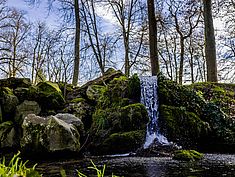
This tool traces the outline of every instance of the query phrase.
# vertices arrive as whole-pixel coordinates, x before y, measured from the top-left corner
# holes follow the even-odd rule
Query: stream
[[[94,170],[86,168],[92,165],[90,161],[91,160],[96,164],[99,169],[102,169],[103,164],[106,164],[105,176],[110,176],[113,174],[118,176],[129,177],[218,177],[222,176],[231,177],[235,177],[235,155],[223,154],[206,154],[202,160],[195,162],[186,162],[173,160],[169,157],[92,157],[81,159],[65,159],[61,160],[39,161],[32,162],[38,164],[36,169],[43,174],[43,177],[60,177],[60,172],[63,168],[65,170],[68,177],[74,177],[78,175],[76,169],[90,177],[96,176]]]

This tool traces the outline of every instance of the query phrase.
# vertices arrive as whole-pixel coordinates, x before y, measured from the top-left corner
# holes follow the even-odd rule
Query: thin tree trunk
[[[212,9],[211,0],[203,0],[204,10],[204,21],[205,39],[205,53],[207,65],[207,81],[212,82],[218,82],[217,73],[216,53],[216,48],[214,30],[212,13]]]
[[[184,38],[182,35],[180,38],[180,48],[181,46],[180,53],[180,60],[179,75],[179,84],[181,84],[182,86],[183,80],[183,72],[184,58],[185,49],[184,44]]]
[[[76,29],[75,36],[75,46],[74,50],[75,54],[74,63],[73,80],[72,83],[75,87],[78,83],[79,72],[80,56],[80,22],[79,5],[79,0],[74,0],[75,16],[76,27],[75,31]]]
[[[156,75],[160,72],[159,63],[157,41],[157,28],[155,14],[154,0],[147,0],[148,7],[148,11],[149,29],[149,38],[150,52],[151,70],[152,75]]]

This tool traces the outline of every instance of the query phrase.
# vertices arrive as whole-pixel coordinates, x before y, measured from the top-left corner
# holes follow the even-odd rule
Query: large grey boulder
[[[38,115],[41,111],[41,109],[38,103],[34,101],[30,101],[26,100],[25,101],[16,107],[16,109],[15,122],[16,122],[20,125],[22,124],[25,117],[29,114],[34,114]]]
[[[55,116],[51,116],[44,118],[33,114],[29,114],[24,120],[22,126],[23,132],[23,136],[21,139],[21,147],[24,152],[35,153],[47,153],[64,151],[73,152],[78,152],[80,149],[80,143],[79,141],[80,135],[76,127],[72,123],[68,123],[62,120]],[[63,117],[65,120],[64,116],[60,115],[59,117]],[[75,123],[78,124],[78,121]]]

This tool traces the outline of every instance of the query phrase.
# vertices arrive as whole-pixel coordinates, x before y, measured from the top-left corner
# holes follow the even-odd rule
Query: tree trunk
[[[79,71],[80,55],[80,22],[79,5],[79,0],[74,0],[75,19],[76,26],[75,39],[75,46],[74,50],[75,54],[74,63],[73,80],[72,83],[75,87],[78,83]]]
[[[207,65],[207,81],[212,82],[218,82],[217,76],[217,72],[216,53],[216,48],[214,30],[212,13],[212,9],[211,0],[203,0],[204,10],[204,14],[203,12],[204,17],[204,21],[205,39],[205,53]]]
[[[158,74],[160,72],[159,63],[158,53],[157,42],[157,30],[155,14],[154,0],[147,0],[148,7],[148,11],[149,29],[149,37],[150,53],[151,71],[151,72],[153,76]]]
[[[181,35],[180,40],[180,48],[181,46],[180,53],[180,60],[179,75],[179,84],[182,85],[183,81],[183,72],[184,66],[183,68],[184,62],[184,56],[185,50],[184,43],[184,39]]]

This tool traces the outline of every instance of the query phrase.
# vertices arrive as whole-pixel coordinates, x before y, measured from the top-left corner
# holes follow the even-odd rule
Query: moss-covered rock
[[[89,85],[86,91],[87,98],[93,101],[98,101],[98,100],[102,95],[104,91],[105,93],[105,86],[97,85],[91,85],[90,87]]]
[[[21,147],[23,152],[27,152],[27,154],[50,153],[65,151],[66,152],[78,152],[80,149],[80,144],[79,140],[80,136],[76,127],[72,124],[73,122],[68,123],[60,119],[62,117],[50,116],[45,118],[37,116],[33,114],[29,114],[24,120],[22,126],[23,132],[23,136],[21,139]]]
[[[25,117],[29,114],[34,114],[38,115],[41,111],[41,109],[38,103],[34,101],[29,101],[25,100],[25,101],[16,107],[16,109],[15,122],[19,125],[21,125],[22,124]]]
[[[137,150],[138,148],[142,146],[145,140],[145,130],[135,130],[137,131],[124,132],[111,134],[108,138],[106,138],[101,146],[100,150],[103,151],[100,153],[108,154],[133,152]]]
[[[163,119],[172,117],[173,115],[177,117],[182,117],[183,114],[188,120],[185,122],[193,124],[193,119],[196,124],[192,127],[196,138],[200,134],[202,126],[197,127],[204,124],[199,123],[201,122],[208,123],[210,130],[207,134],[202,134],[199,136],[200,142],[194,141],[201,145],[199,146],[204,149],[211,150],[216,147],[223,147],[219,149],[221,151],[226,147],[231,147],[228,149],[234,149],[235,139],[235,132],[233,127],[235,127],[235,122],[232,117],[229,116],[223,112],[219,104],[217,104],[211,99],[210,101],[209,97],[213,98],[212,93],[208,92],[208,89],[203,90],[201,86],[203,85],[199,84],[201,88],[197,90],[192,88],[194,86],[181,86],[172,81],[168,80],[164,76],[160,75],[158,80],[159,82],[159,95],[160,105],[167,105],[160,109],[160,115],[163,115],[165,117],[161,119]],[[217,86],[213,87],[215,91],[217,96],[222,95],[221,97],[224,97],[225,91]],[[176,107],[173,112],[172,109],[167,110],[167,106]],[[182,118],[175,122],[173,120],[172,130],[176,122],[183,119]],[[184,139],[184,136],[179,134],[179,139]],[[212,84],[210,83],[206,83],[207,86]],[[185,111],[178,111],[183,108]],[[204,96],[206,92],[208,97]],[[197,128],[199,133],[196,133]],[[198,124],[198,120],[201,120]],[[180,113],[178,114],[174,112]],[[228,88],[231,89],[231,87]]]
[[[198,152],[194,150],[179,150],[175,151],[173,158],[173,159],[177,160],[186,161],[194,161],[202,159],[204,155],[203,154]]]
[[[149,120],[146,108],[142,104],[139,103],[135,104],[131,104],[127,106],[123,107],[117,107],[102,109],[97,109],[92,117],[93,119],[92,123],[91,132],[93,136],[92,143],[92,150],[96,149],[97,152],[108,153],[117,153],[117,151],[122,152],[127,152],[131,150],[135,150],[134,146],[135,147],[143,144],[142,138],[138,145],[138,143],[134,143],[132,138],[138,134],[134,134],[122,133],[125,132],[134,132],[136,131],[141,132],[141,137],[145,137],[146,127]],[[111,144],[114,143],[114,144],[119,142],[119,139],[123,141],[127,141],[129,134],[130,136],[130,143],[134,145],[124,148],[124,144],[120,145],[120,150],[112,148]],[[106,144],[103,144],[105,140]],[[105,147],[106,151],[103,151]]]
[[[235,84],[216,83],[213,83],[208,82],[204,83],[197,83],[187,86],[189,87],[200,93],[205,100],[210,102],[213,103],[219,107],[227,114],[235,118]]]
[[[94,106],[90,104],[83,98],[76,98],[69,102],[68,104],[64,110],[62,111],[68,113],[69,113],[74,115],[80,119],[81,119],[84,125],[85,130],[87,130],[91,127],[92,121],[92,114],[94,111]]]
[[[15,131],[14,126],[12,121],[6,121],[8,122],[4,122],[0,124],[0,148],[12,147],[17,144],[16,138],[15,135]]]
[[[48,82],[40,82],[37,86],[38,102],[40,105],[44,113],[45,112],[49,110],[56,110],[62,108],[64,105],[65,101],[63,97],[62,92],[59,87],[56,83]]]
[[[160,118],[162,122],[163,122],[162,127],[164,134],[166,134],[169,140],[177,143],[177,144],[187,148],[192,147],[197,147],[197,145],[200,141],[200,139],[201,139],[207,135],[210,130],[210,127],[208,123],[203,121],[199,118],[199,116],[192,112],[188,112],[185,107],[178,107],[162,105],[160,107]]]
[[[110,132],[118,132],[140,130],[145,129],[147,124],[149,120],[148,115],[146,109],[142,104],[138,103],[136,104],[131,104],[127,106],[124,107],[108,108],[104,110],[102,109],[98,109],[93,115],[93,121],[92,128],[94,132],[98,132],[99,130],[103,130],[108,129],[112,131]]]
[[[12,78],[4,79],[0,79],[0,87],[8,87],[12,89],[16,89],[18,87],[22,87],[27,88],[31,86],[31,82],[30,79],[26,78],[18,78],[10,77]]]
[[[7,87],[2,87],[0,90],[0,97],[2,97],[2,107],[3,121],[13,120],[14,119],[15,109],[19,102],[18,98],[13,94],[13,90]]]

